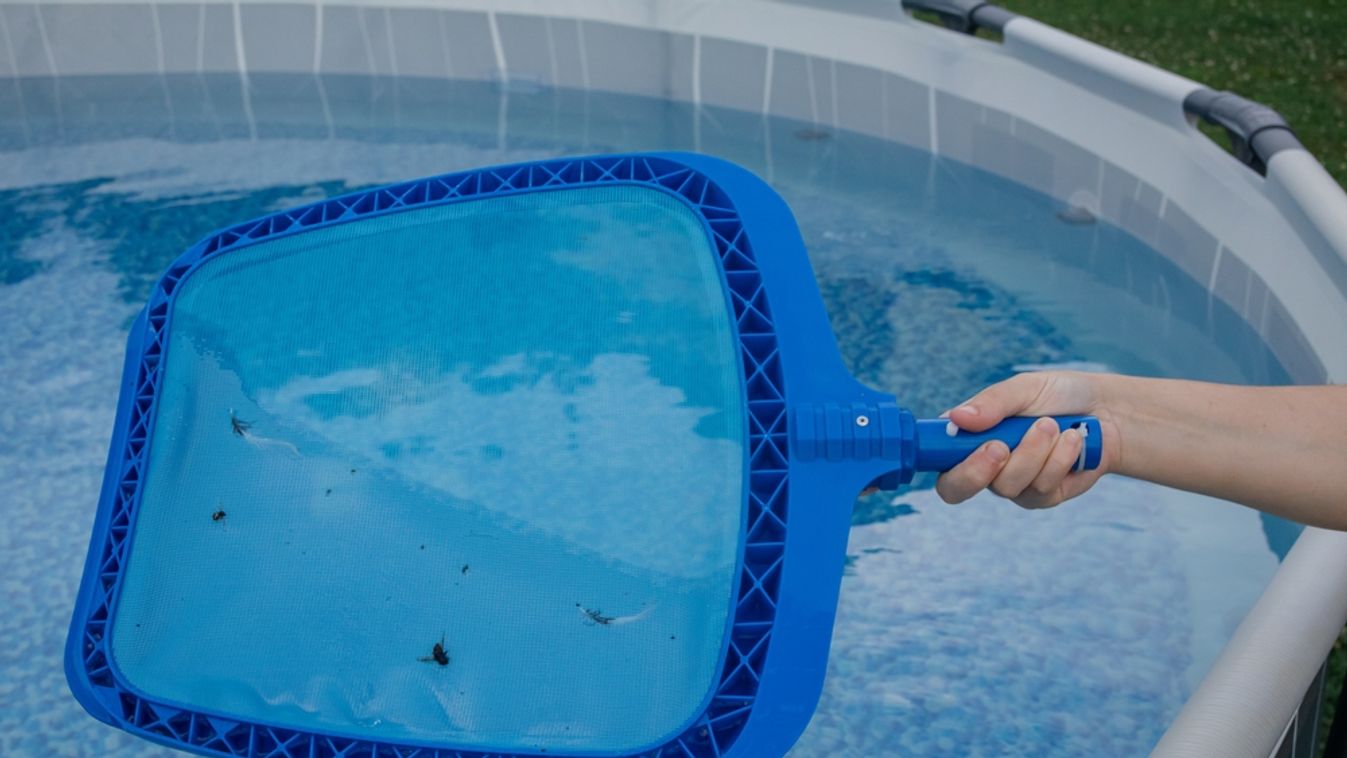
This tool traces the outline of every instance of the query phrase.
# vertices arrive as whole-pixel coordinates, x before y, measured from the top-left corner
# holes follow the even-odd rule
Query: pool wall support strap
[[[1267,164],[1275,154],[1288,149],[1304,149],[1285,119],[1274,109],[1233,93],[1203,88],[1192,92],[1184,99],[1183,106],[1186,113],[1222,127],[1230,137],[1234,154],[1239,160],[1262,174],[1266,174]]]
[[[1347,582],[1347,567],[1340,557],[1347,553],[1347,533],[1309,527],[1304,530],[1267,588],[1151,754],[1155,758],[1269,758],[1323,663],[1324,650],[1329,649],[1347,620],[1347,596],[1340,590]]]
[[[929,12],[937,15],[947,28],[968,34],[975,34],[980,28],[1001,32],[1007,23],[1018,16],[994,4],[980,0],[902,0],[903,7],[908,10]]]

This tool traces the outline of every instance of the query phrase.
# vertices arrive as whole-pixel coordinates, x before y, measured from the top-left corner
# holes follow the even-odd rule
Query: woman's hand
[[[1009,416],[1090,414],[1100,421],[1103,447],[1101,464],[1095,471],[1072,471],[1082,441],[1072,429],[1060,434],[1051,419],[1041,419],[1012,453],[1002,442],[988,442],[938,480],[937,491],[945,501],[958,504],[986,487],[1026,508],[1047,508],[1083,493],[1107,471],[1240,503],[1305,524],[1347,531],[1347,386],[1255,387],[1077,372],[1044,372],[1022,374],[987,388],[947,415],[961,430],[984,431]]]
[[[989,387],[946,414],[961,430],[981,432],[1012,416],[1045,416],[1069,414],[1088,414],[1099,418],[1103,441],[1102,459],[1097,470],[1074,471],[1084,440],[1077,429],[1060,432],[1053,418],[1039,418],[1013,452],[1001,441],[989,441],[954,468],[939,477],[936,489],[941,498],[954,505],[987,488],[1023,507],[1036,509],[1054,506],[1087,490],[1105,473],[1119,469],[1123,441],[1115,415],[1106,399],[1107,377],[1096,374],[1054,371],[1021,374]]]

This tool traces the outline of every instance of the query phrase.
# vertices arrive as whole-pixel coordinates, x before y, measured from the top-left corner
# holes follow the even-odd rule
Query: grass
[[[1347,187],[1347,0],[1000,0],[999,5],[1220,90],[1229,90],[1279,110],[1305,145],[1340,183]],[[1347,631],[1338,640],[1330,654],[1318,753],[1323,747],[1347,667]]]
[[[1303,142],[1342,186],[1347,186],[1347,0],[1004,0],[999,5],[1220,90],[1229,90],[1279,110]]]
[[[1324,695],[1326,701],[1320,715],[1320,733],[1316,754],[1324,756],[1324,747],[1333,718],[1337,701],[1347,673],[1347,630],[1344,630],[1334,644],[1328,659]]]

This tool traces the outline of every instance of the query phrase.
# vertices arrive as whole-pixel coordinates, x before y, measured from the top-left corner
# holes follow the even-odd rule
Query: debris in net
[[[290,442],[260,436],[255,434],[251,431],[253,424],[238,417],[234,411],[230,408],[230,423],[232,433],[256,447],[278,447],[283,448],[297,457],[302,457],[297,448]]]
[[[580,608],[582,613],[591,623],[601,625],[610,625],[615,619],[615,617],[603,615],[598,609],[590,609],[585,607],[579,603],[576,603],[577,608]]]
[[[230,412],[230,422],[232,433],[237,437],[246,438],[251,428],[251,423],[243,420],[236,416],[232,409]]]
[[[652,608],[646,608],[638,613],[626,616],[609,616],[594,608],[589,608],[577,602],[576,606],[589,623],[597,625],[621,625],[641,620],[649,614]]]
[[[434,663],[440,666],[447,666],[450,660],[444,645],[444,635],[442,634],[440,641],[436,642],[433,647],[431,655],[418,658],[419,661],[423,662]]]

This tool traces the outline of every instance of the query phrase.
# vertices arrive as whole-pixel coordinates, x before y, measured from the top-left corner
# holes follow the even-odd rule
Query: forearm
[[[1114,419],[1120,436],[1115,472],[1234,501],[1303,523],[1337,529],[1347,529],[1347,386],[1286,387],[1252,387],[1118,376],[1100,376],[1101,404]]]

